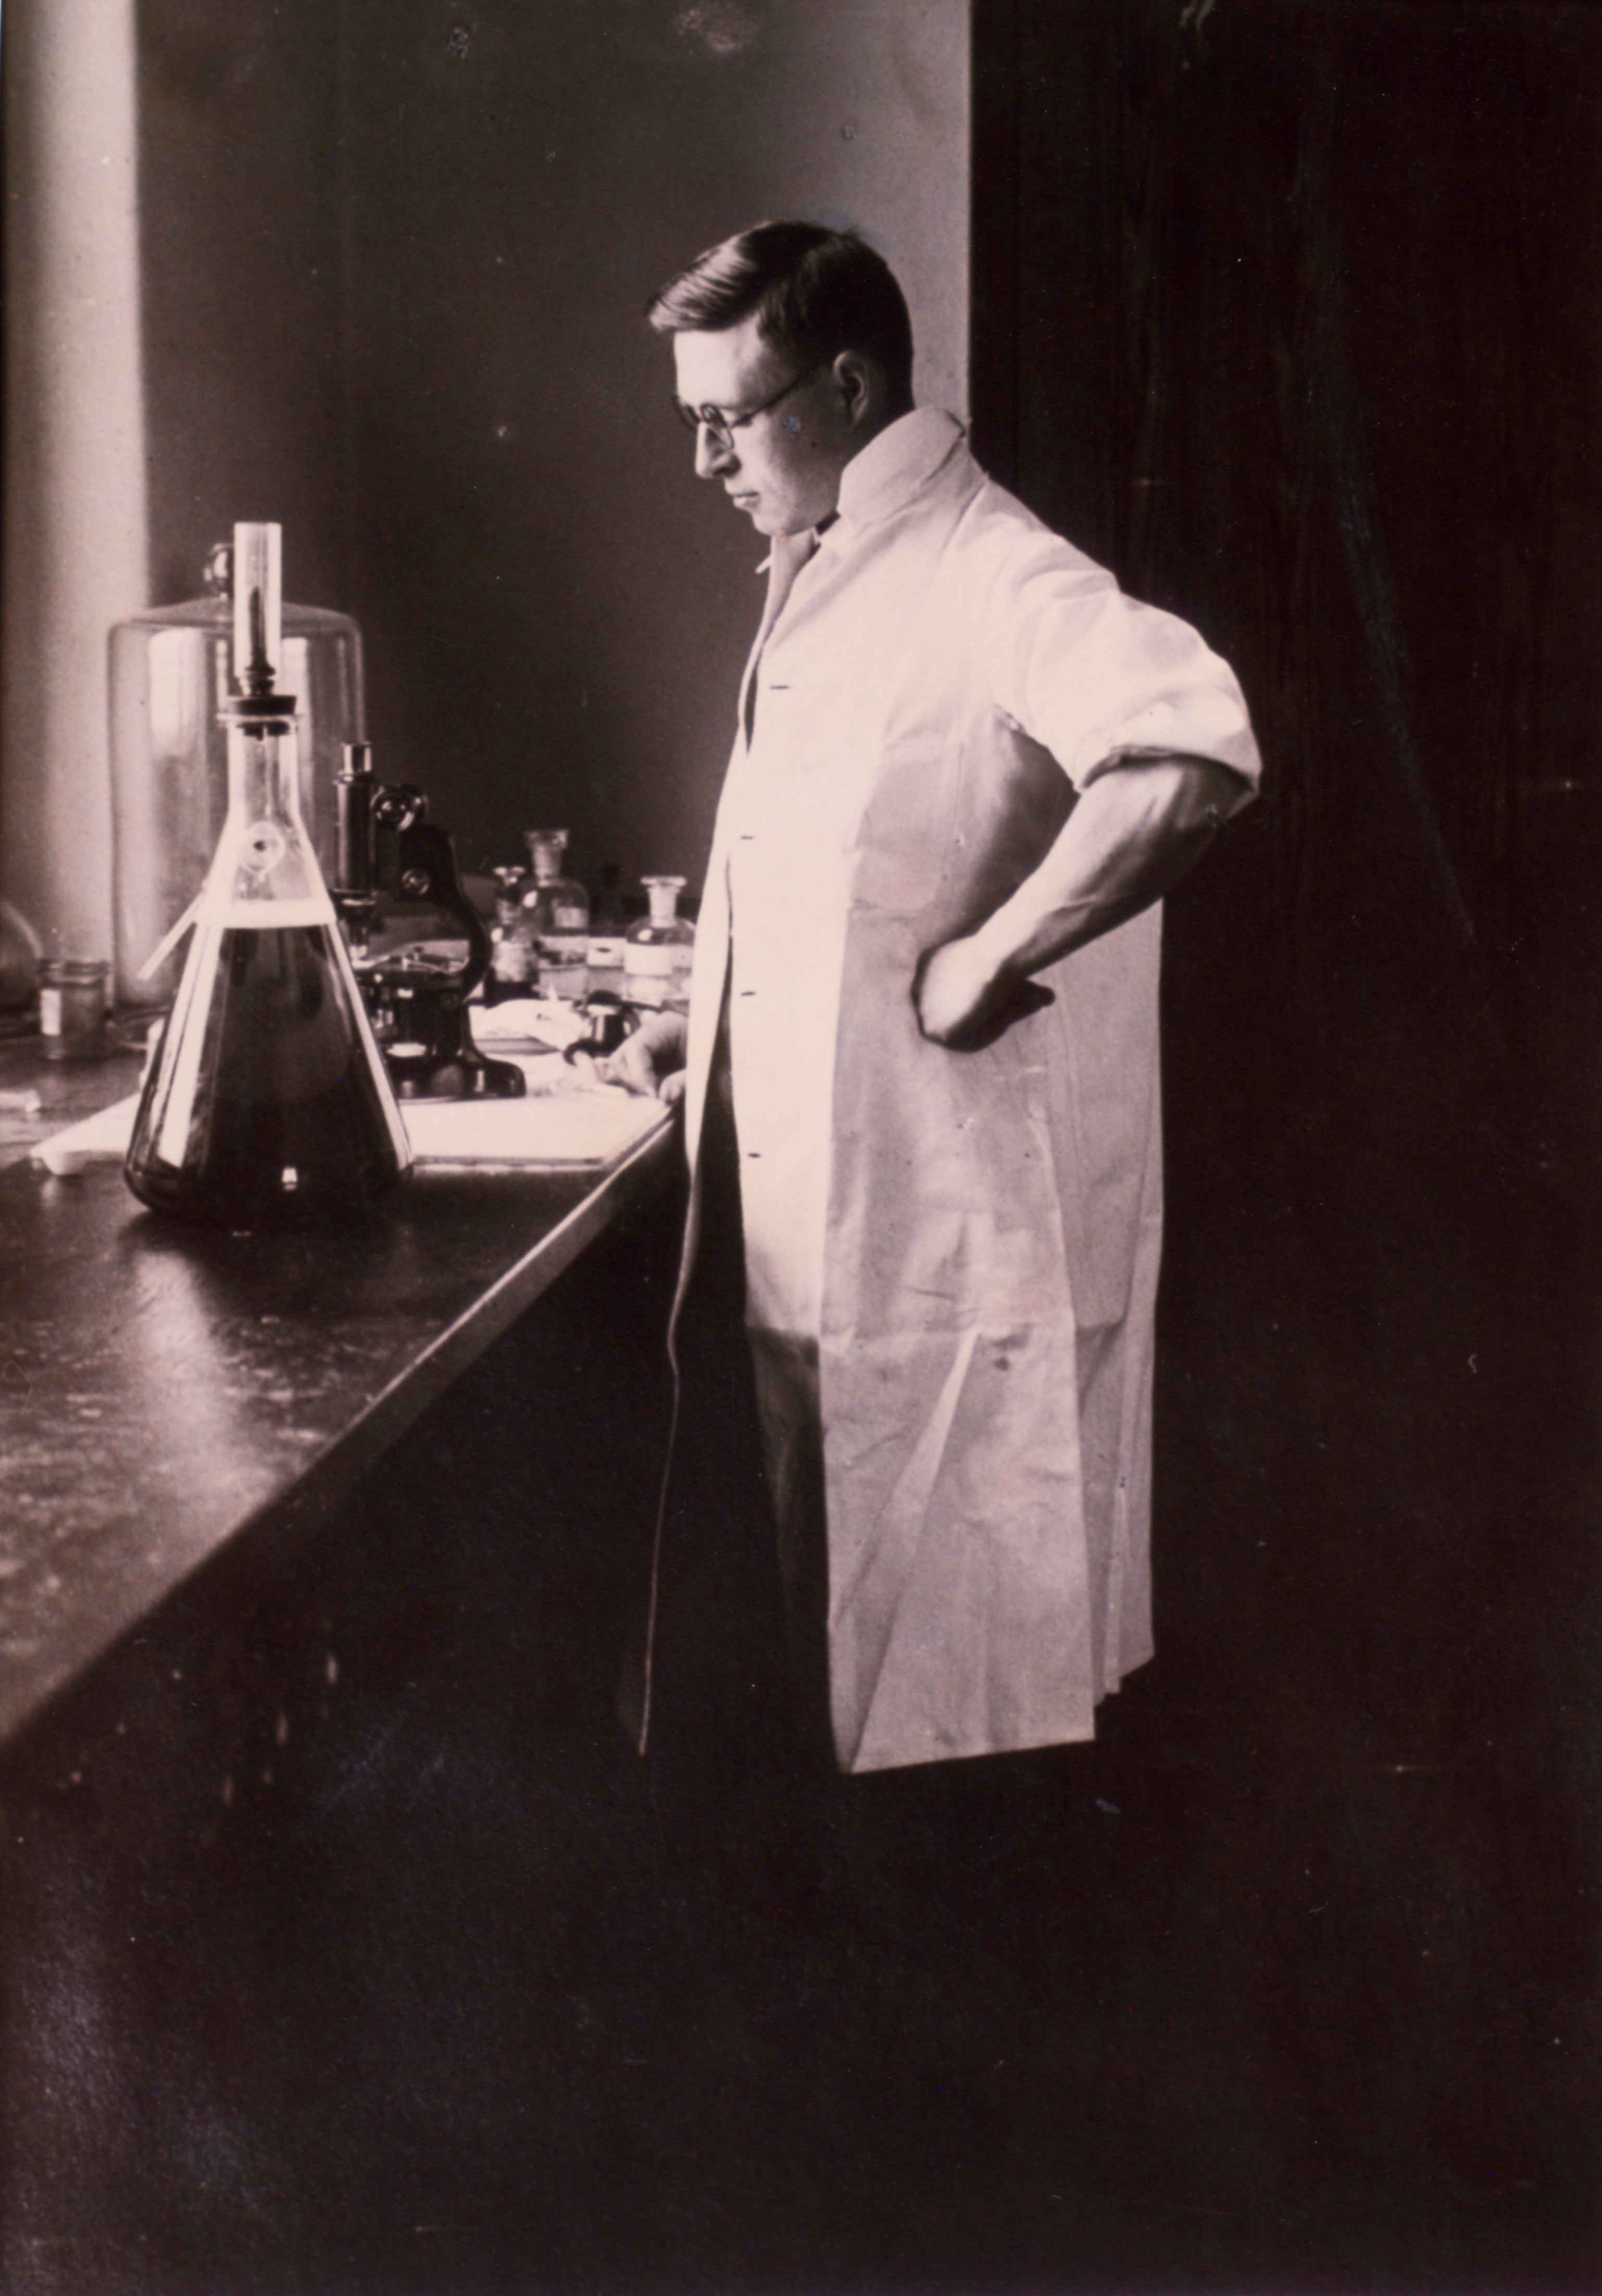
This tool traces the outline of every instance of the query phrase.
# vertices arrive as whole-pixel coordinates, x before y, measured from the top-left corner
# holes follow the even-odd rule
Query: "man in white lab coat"
[[[695,437],[695,465],[770,542],[768,602],[748,667],[702,903],[688,1031],[653,1022],[621,1064],[632,1081],[684,1091],[692,1193],[679,1304],[688,1293],[720,1138],[743,1242],[744,1299],[780,1562],[800,1650],[815,1654],[838,1766],[854,1773],[1090,1738],[1097,1701],[1150,1653],[1148,1536],[1152,1336],[1162,1213],[1157,1057],[1158,902],[1255,785],[1257,754],[1233,676],[1185,624],[1123,596],[1113,579],[983,476],[950,416],[914,407],[907,309],[888,268],[859,241],[805,224],[772,223],[708,250],[656,299],[650,319],[673,341],[679,412]],[[657,1571],[665,1584],[685,1559],[659,1537]]]

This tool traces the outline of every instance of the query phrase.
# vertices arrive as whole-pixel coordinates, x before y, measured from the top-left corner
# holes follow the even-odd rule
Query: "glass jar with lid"
[[[41,1049],[46,1058],[56,1062],[96,1059],[105,1051],[106,991],[109,966],[105,960],[46,956],[40,963],[38,1004]]]
[[[569,834],[566,829],[542,829],[527,832],[534,879],[523,897],[523,914],[529,928],[538,969],[540,993],[577,1002],[588,993],[589,896],[584,885],[564,874],[563,862]]]
[[[233,544],[218,543],[207,558],[202,597],[139,612],[113,627],[109,643],[114,857],[114,993],[119,1006],[148,1009],[167,1004],[177,986],[183,955],[176,947],[147,979],[142,969],[199,892],[220,838],[228,802],[228,749],[221,712],[229,694],[233,608]],[[324,876],[336,873],[335,787],[343,743],[364,737],[362,647],[357,624],[343,613],[284,602],[282,610],[281,683],[295,698],[301,816]]]
[[[497,866],[491,872],[495,887],[491,969],[485,985],[485,1000],[492,1002],[505,996],[531,994],[535,984],[535,965],[532,938],[532,921],[524,914],[523,898],[527,884],[527,873],[522,866]]]
[[[624,951],[625,995],[635,1004],[680,1004],[687,1002],[695,936],[693,925],[677,914],[677,901],[685,882],[682,876],[658,875],[641,879],[650,906],[648,915],[629,927]]]

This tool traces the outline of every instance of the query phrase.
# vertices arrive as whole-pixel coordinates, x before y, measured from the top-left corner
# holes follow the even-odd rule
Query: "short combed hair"
[[[661,290],[647,308],[649,323],[659,332],[723,332],[756,314],[760,338],[811,367],[849,349],[873,357],[884,366],[894,392],[911,398],[913,350],[911,321],[903,291],[884,259],[856,235],[800,221],[770,221],[757,225],[707,250]]]

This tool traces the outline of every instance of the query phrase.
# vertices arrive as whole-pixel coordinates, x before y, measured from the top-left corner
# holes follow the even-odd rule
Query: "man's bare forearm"
[[[920,965],[914,990],[921,1029],[937,1042],[957,1042],[1001,1007],[1026,978],[1137,914],[1172,890],[1206,850],[1219,825],[1250,800],[1249,785],[1229,767],[1206,758],[1168,757],[1122,763],[1094,779],[1079,798],[1066,824],[1037,868],[976,932],[931,953]]]

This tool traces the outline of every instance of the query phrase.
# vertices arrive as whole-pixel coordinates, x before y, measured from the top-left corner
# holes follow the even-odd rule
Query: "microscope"
[[[400,1100],[518,1097],[526,1094],[524,1072],[512,1062],[486,1058],[472,1042],[468,997],[489,970],[493,950],[485,925],[462,887],[449,834],[429,818],[428,799],[414,785],[381,783],[374,776],[370,743],[343,743],[343,766],[337,777],[337,869],[331,892],[346,931],[356,979],[395,1092]],[[396,931],[407,909],[430,911],[452,922],[447,955],[418,937],[398,938]],[[455,952],[465,939],[465,963]]]

